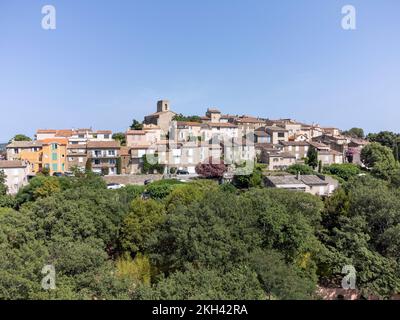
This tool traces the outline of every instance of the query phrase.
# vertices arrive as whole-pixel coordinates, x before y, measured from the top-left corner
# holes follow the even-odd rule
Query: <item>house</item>
[[[206,141],[211,139],[214,137],[218,137],[218,139],[222,140],[226,138],[235,138],[239,137],[239,132],[238,128],[235,124],[229,123],[213,122],[210,122],[202,124],[200,132],[201,132],[201,140]]]
[[[309,148],[309,143],[305,141],[280,141],[280,143],[283,147],[283,151],[291,154],[295,156],[296,160],[299,160],[307,157],[307,155]]]
[[[334,150],[319,150],[321,151],[317,151],[318,155],[318,161],[322,161],[320,162],[324,165],[339,164],[344,163],[344,159],[343,154]]]
[[[286,152],[278,151],[263,151],[261,155],[261,161],[262,163],[266,163],[268,165],[267,169],[272,171],[273,170],[285,170],[290,166],[296,163],[296,159],[294,155],[290,153]]]
[[[64,173],[66,170],[66,166],[67,148],[68,140],[65,138],[47,138],[40,141],[42,144],[42,167],[49,169],[51,176],[55,173]]]
[[[295,176],[293,175],[286,175],[282,176],[266,176],[264,179],[264,183],[266,187],[270,187],[297,191],[306,192],[308,187],[300,180]]]
[[[157,102],[157,112],[154,113],[147,116],[145,116],[144,123],[145,124],[151,124],[155,125],[159,127],[163,130],[164,134],[166,135],[169,131],[170,124],[173,118],[176,114],[176,113],[170,110],[170,102],[167,100],[161,100]]]
[[[128,147],[131,147],[143,145],[147,145],[148,143],[146,135],[146,131],[142,130],[128,130],[126,133],[126,143]]]
[[[175,141],[179,142],[196,141],[201,138],[201,129],[203,125],[202,124],[198,122],[178,121],[172,123],[171,130],[171,135],[170,140],[171,138]]]
[[[233,138],[229,139],[225,139],[222,143],[223,147],[223,159],[226,164],[239,164],[245,162],[254,161],[256,157],[256,153],[254,143],[251,139],[241,138]]]
[[[346,158],[346,160],[350,163],[358,164],[359,165],[363,165],[362,161],[361,160],[361,152],[364,147],[370,142],[364,139],[350,138],[350,142],[347,149],[345,154]]]
[[[67,147],[67,156],[66,167],[66,171],[70,171],[74,168],[78,168],[82,170],[85,168],[87,160],[87,144],[85,143],[81,143],[77,144],[68,144]]]
[[[288,141],[289,133],[289,131],[279,126],[264,126],[266,127],[261,127],[257,129],[256,129],[254,134],[258,137],[259,133],[256,132],[264,131],[268,134],[264,136],[267,138],[262,140],[266,143],[278,144],[281,141]],[[256,142],[260,142],[262,141],[258,141]]]
[[[30,172],[35,173],[41,171],[42,167],[42,159],[43,153],[42,151],[43,145],[41,141],[14,141],[6,146],[7,158],[9,160],[22,160],[26,162],[30,168]]]
[[[129,147],[130,153],[130,162],[129,169],[130,169],[128,173],[133,174],[137,174],[141,172],[143,165],[143,156],[150,152],[154,154],[155,149],[151,147],[150,144],[145,144],[141,145],[131,146]]]
[[[264,130],[264,128],[259,128],[254,131],[255,141],[256,143],[261,144],[272,144],[272,142],[271,135]]]
[[[208,108],[206,112],[206,117],[210,119],[210,122],[216,123],[220,122],[221,114],[221,112],[216,108]]]
[[[343,154],[347,151],[348,145],[350,143],[350,139],[348,137],[342,136],[339,135],[335,136],[324,134],[320,136],[312,139],[316,142],[322,143],[329,146],[330,149],[337,151]]]
[[[87,153],[88,161],[92,161],[92,171],[98,173],[102,173],[106,175],[112,175],[117,174],[117,163],[119,156],[120,149],[120,145],[118,141],[111,140],[113,141],[88,141],[87,146]]]
[[[234,119],[234,122],[242,132],[249,131],[253,131],[263,126],[265,126],[265,121],[264,119],[256,118],[257,117],[247,116],[243,115]]]
[[[30,169],[29,165],[25,162],[20,160],[0,160],[0,171],[3,171],[6,177],[5,183],[8,189],[8,194],[16,194],[19,190],[19,189],[28,184],[28,176],[30,173]]]
[[[327,135],[334,136],[339,136],[340,134],[340,130],[338,128],[330,127],[322,127],[322,132]]]
[[[269,176],[265,176],[264,182],[267,187],[271,187],[284,189],[304,192],[320,196],[328,196],[333,193],[338,186],[338,181],[328,176],[320,175],[303,175],[297,174],[299,175]]]

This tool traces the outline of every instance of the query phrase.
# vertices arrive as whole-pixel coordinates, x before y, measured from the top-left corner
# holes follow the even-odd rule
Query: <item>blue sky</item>
[[[400,0],[140,0],[121,1],[101,0],[66,1],[50,0],[42,1],[0,0],[0,141],[6,141],[16,133],[34,134],[37,128],[91,127],[98,129],[126,130],[133,118],[142,120],[144,115],[154,111],[157,99],[170,99],[173,111],[188,114],[204,114],[206,107],[215,106],[225,113],[258,115],[271,118],[284,117],[346,129],[358,125],[368,131],[391,130],[399,132],[400,104]],[[341,28],[341,7],[347,4],[353,4],[357,10],[357,31],[346,31]],[[41,7],[47,4],[54,5],[57,11],[57,30],[46,31],[41,28]]]

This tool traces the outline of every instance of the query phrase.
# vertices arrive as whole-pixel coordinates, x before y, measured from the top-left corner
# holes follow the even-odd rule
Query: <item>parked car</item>
[[[109,183],[111,184],[107,184],[107,189],[111,190],[115,190],[125,187],[125,185],[123,184],[113,183]]]
[[[177,170],[177,175],[189,175],[189,174],[188,170]]]
[[[144,185],[147,185],[153,182],[153,180],[151,179],[147,179],[144,181]]]
[[[75,175],[71,172],[66,172],[63,174],[67,177],[72,177]]]
[[[59,172],[55,172],[54,171],[53,176],[58,177],[62,177],[63,175],[63,173]]]

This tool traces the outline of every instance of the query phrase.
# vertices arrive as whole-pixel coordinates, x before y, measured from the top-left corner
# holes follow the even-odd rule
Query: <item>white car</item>
[[[107,189],[111,190],[115,190],[125,187],[125,185],[123,184],[113,183],[111,183],[107,185]]]

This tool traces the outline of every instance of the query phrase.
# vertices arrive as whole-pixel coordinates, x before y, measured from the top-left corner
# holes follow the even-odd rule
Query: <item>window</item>
[[[109,139],[110,135],[109,134],[105,134],[104,137],[104,139]]]
[[[111,165],[115,165],[116,164],[116,160],[114,159],[109,159],[109,164]]]
[[[278,132],[278,137],[280,138],[284,138],[285,136],[284,132]]]
[[[62,171],[65,171],[65,165],[66,164],[62,163]]]
[[[99,159],[95,159],[94,162],[95,165],[100,165],[100,160]]]
[[[115,150],[108,150],[108,155],[111,156],[115,156]]]
[[[55,161],[57,160],[57,153],[52,153],[52,160]]]
[[[56,172],[58,171],[58,164],[52,164],[52,170]]]
[[[55,143],[54,142],[51,146],[52,151],[53,150],[57,150],[58,149],[58,145]]]

